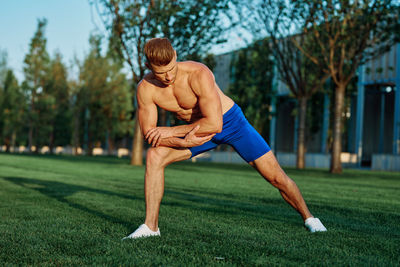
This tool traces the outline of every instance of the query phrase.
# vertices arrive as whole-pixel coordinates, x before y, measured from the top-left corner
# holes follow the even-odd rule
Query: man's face
[[[150,63],[150,68],[154,74],[155,78],[165,85],[172,85],[175,81],[178,69],[176,58],[176,56],[174,56],[174,57],[168,65],[162,66],[158,66],[151,64]]]

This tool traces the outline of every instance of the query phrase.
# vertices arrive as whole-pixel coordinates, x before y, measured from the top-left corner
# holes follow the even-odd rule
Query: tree
[[[145,42],[152,37],[167,37],[171,40],[177,51],[180,59],[197,56],[208,49],[211,45],[217,41],[222,34],[224,28],[219,20],[220,12],[228,7],[228,0],[219,1],[207,0],[196,1],[182,0],[167,1],[167,0],[100,0],[92,2],[96,5],[98,12],[103,19],[104,24],[108,33],[108,38],[112,46],[130,67],[133,82],[132,95],[135,96],[136,85],[144,76],[146,70],[143,49]],[[135,125],[131,164],[136,165],[142,165],[143,145],[143,139],[139,124],[136,120]],[[100,3],[101,7],[97,4]]]
[[[5,78],[7,74],[8,69],[7,66],[7,52],[0,49],[0,85],[3,85]]]
[[[78,110],[84,111],[88,114],[88,118],[84,117],[81,121],[88,120],[87,124],[88,146],[88,154],[91,155],[95,143],[101,143],[101,141],[107,139],[108,143],[112,147],[114,137],[128,133],[132,125],[131,115],[132,107],[131,96],[129,91],[129,87],[125,75],[121,72],[122,66],[119,62],[115,62],[109,53],[105,57],[101,53],[101,38],[98,36],[91,36],[90,41],[91,47],[90,51],[83,64],[80,71],[81,89],[78,95],[80,97],[75,104],[82,105]]]
[[[13,71],[9,69],[7,72],[3,85],[2,96],[0,104],[0,116],[2,120],[1,134],[2,140],[6,146],[6,151],[9,152],[11,147],[15,147],[18,132],[21,130],[23,123],[25,108],[25,100],[23,94],[16,78],[13,73]]]
[[[0,50],[0,104],[3,103],[3,87],[2,89],[7,72],[7,55],[6,51],[4,51]],[[4,128],[3,127],[3,119],[0,115],[0,129]]]
[[[254,127],[261,133],[266,130],[267,126],[268,118],[270,114],[270,101],[273,94],[272,88],[273,72],[272,52],[270,48],[268,39],[264,39],[256,42],[249,46],[238,51],[236,57],[233,62],[233,81],[229,88],[228,93],[236,103],[240,105],[244,113]]]
[[[297,100],[298,105],[297,112],[298,119],[297,140],[297,156],[296,165],[298,169],[303,169],[305,165],[306,137],[306,118],[308,101],[322,86],[325,81],[329,78],[329,74],[325,73],[315,65],[297,49],[293,42],[312,51],[317,58],[319,54],[319,47],[315,45],[307,34],[297,34],[298,30],[295,25],[301,25],[304,3],[300,1],[292,1],[280,0],[276,1],[264,0],[253,2],[253,5],[239,6],[240,10],[241,16],[248,19],[243,21],[245,28],[255,35],[267,35],[276,64],[278,77],[290,90],[293,95]]]
[[[344,99],[346,88],[354,76],[358,67],[365,62],[383,52],[387,51],[393,44],[399,40],[399,30],[400,26],[399,13],[399,5],[397,1],[383,0],[363,1],[365,0],[349,1],[331,0],[323,1],[310,1],[301,9],[302,15],[301,33],[309,36],[314,44],[318,45],[321,56],[316,56],[313,49],[303,46],[294,39],[295,46],[319,68],[331,76],[336,86],[335,93],[332,154],[330,172],[335,173],[342,173],[342,168],[340,158],[342,147],[341,135],[343,128],[343,115]]]
[[[68,74],[67,69],[62,61],[62,55],[57,51],[50,63],[49,71],[44,90],[47,94],[52,96],[55,100],[52,108],[51,106],[53,115],[50,123],[51,129],[48,142],[50,153],[53,153],[54,146],[62,146],[70,143],[71,137],[71,123],[72,117],[70,105],[70,90],[67,79]]]
[[[46,50],[46,43],[47,41],[44,35],[45,27],[47,23],[47,19],[39,19],[36,32],[31,40],[29,52],[25,57],[24,62],[24,71],[26,83],[27,95],[30,103],[29,106],[29,113],[28,120],[29,127],[28,142],[29,149],[31,152],[32,146],[37,142],[36,137],[43,137],[36,131],[44,131],[39,127],[40,119],[40,115],[50,115],[45,113],[40,114],[40,109],[45,112],[47,108],[47,105],[51,105],[54,100],[44,95],[42,99],[41,96],[45,85],[48,72],[49,56]]]

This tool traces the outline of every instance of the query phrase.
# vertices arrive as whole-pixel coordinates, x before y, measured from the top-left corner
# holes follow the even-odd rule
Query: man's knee
[[[268,176],[268,181],[275,187],[281,190],[283,190],[289,186],[293,183],[295,183],[283,172],[277,172],[275,173],[269,177]]]
[[[169,148],[159,146],[161,147],[152,147],[147,150],[146,161],[146,166],[162,166],[166,165],[166,158],[169,152]]]

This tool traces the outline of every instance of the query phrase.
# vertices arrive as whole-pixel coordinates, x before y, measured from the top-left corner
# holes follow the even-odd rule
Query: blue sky
[[[29,50],[29,43],[35,32],[37,27],[37,20],[45,17],[48,21],[45,34],[47,40],[47,50],[52,57],[57,49],[63,56],[63,60],[65,64],[70,65],[75,55],[81,60],[89,49],[89,45],[88,40],[91,32],[98,28],[102,29],[102,25],[94,8],[92,8],[87,0],[2,0],[0,3],[0,50],[7,51],[8,57],[8,66],[12,68],[20,82],[23,80],[23,61],[25,56]],[[234,40],[222,46],[213,49],[213,53],[222,53],[237,47],[244,45],[236,35]]]
[[[75,53],[80,59],[89,50],[88,39],[91,31],[96,28],[91,17],[91,9],[87,0],[2,0],[0,6],[0,49],[8,52],[8,66],[12,68],[20,81],[23,77],[22,68],[25,55],[29,50],[29,44],[31,39],[36,31],[38,18],[47,18],[48,22],[46,29],[47,45],[47,50],[52,57],[55,51],[60,51],[64,59],[64,63],[69,64],[73,58]]]

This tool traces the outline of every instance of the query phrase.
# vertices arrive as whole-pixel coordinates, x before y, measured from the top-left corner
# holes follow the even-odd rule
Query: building
[[[351,98],[350,110],[346,110],[347,124],[347,133],[345,139],[342,156],[342,162],[344,166],[366,166],[376,170],[400,170],[400,44],[396,44],[386,53],[374,59],[359,67],[357,74],[357,90]],[[296,161],[296,149],[297,145],[296,134],[297,118],[291,115],[296,106],[296,100],[289,97],[290,93],[287,87],[275,77],[273,86],[277,96],[271,101],[273,110],[276,115],[270,119],[270,132],[267,139],[282,165],[294,166]],[[323,97],[323,110],[321,110],[321,126],[319,131],[313,134],[307,142],[306,167],[330,167],[330,156],[328,147],[329,113],[330,98],[326,93]],[[232,64],[236,51],[217,55],[216,60],[217,64],[214,70],[216,81],[222,90],[226,91],[231,81]]]

